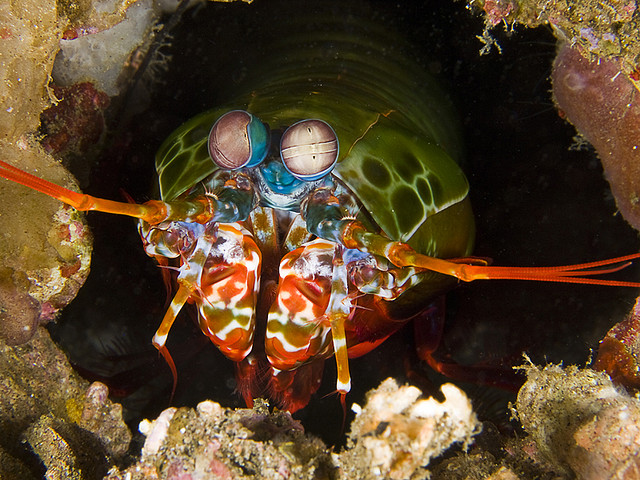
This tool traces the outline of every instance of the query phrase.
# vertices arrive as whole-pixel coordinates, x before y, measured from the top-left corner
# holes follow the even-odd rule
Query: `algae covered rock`
[[[614,386],[610,378],[605,373],[574,367],[562,368],[554,364],[541,369],[534,366],[525,367],[528,379],[519,392],[516,405],[517,415],[533,442],[529,450],[534,459],[550,466],[557,471],[569,475],[574,474],[583,479],[624,478],[637,478],[640,470],[640,401]]]
[[[33,132],[38,128],[40,112],[52,102],[47,87],[49,82],[55,56],[58,49],[58,37],[61,33],[57,10],[57,2],[53,0],[21,0],[9,2],[3,2],[0,9],[0,84],[0,139],[11,141],[26,133]]]
[[[0,188],[0,254],[2,258],[0,286],[0,337],[12,344],[18,344],[28,340],[34,334],[36,325],[52,320],[57,312],[74,297],[88,275],[91,255],[91,236],[81,214],[66,205],[18,185],[2,180]],[[24,141],[11,144],[0,142],[0,156],[4,159],[55,183],[74,188],[73,178],[62,166],[45,153],[38,144]]]
[[[106,2],[87,0],[79,2],[28,0],[17,0],[0,5],[0,130],[0,156],[4,161],[54,183],[77,190],[75,182],[59,161],[63,155],[78,155],[85,164],[91,160],[85,153],[103,137],[105,111],[111,102],[104,90],[113,95],[126,91],[139,63],[155,34],[154,26],[164,7],[153,0],[117,0]],[[4,259],[0,268],[0,338],[15,344],[27,341],[38,324],[54,319],[58,311],[72,300],[88,274],[91,254],[91,238],[82,215],[41,194],[1,179],[0,184],[0,256]],[[175,9],[179,2],[170,2],[165,5],[168,10]],[[82,62],[98,56],[101,62]],[[88,83],[76,85],[81,80],[93,82],[97,88]],[[60,153],[55,159],[46,153]],[[60,88],[61,81],[70,88]],[[58,86],[49,83],[56,78]],[[140,59],[134,56],[138,48]]]
[[[170,408],[163,411],[157,419],[140,423],[140,430],[146,437],[139,462],[124,470],[112,469],[107,480],[140,480],[148,478],[191,480],[236,479],[349,479],[390,478],[411,479],[430,478],[429,463],[456,442],[470,443],[472,435],[479,431],[479,425],[466,394],[449,383],[442,388],[446,399],[443,403],[423,398],[421,391],[414,387],[400,386],[392,379],[387,379],[376,389],[369,393],[367,403],[360,411],[352,425],[347,447],[337,454],[319,438],[305,432],[302,426],[288,412],[270,411],[266,402],[258,401],[253,409],[227,409],[212,401],[201,402],[196,409]]]
[[[316,437],[305,434],[301,425],[287,412],[270,413],[265,403],[257,402],[255,409],[226,409],[214,402],[206,401],[199,404],[196,409],[182,408],[170,408],[162,412],[155,421],[142,421],[140,429],[146,436],[140,462],[123,471],[113,470],[107,478],[111,480],[139,480],[153,478],[191,480],[236,479],[337,479],[330,452],[322,441]]]
[[[84,479],[101,478],[113,463],[123,460],[132,436],[122,419],[122,407],[107,400],[107,387],[96,382],[90,386],[75,373],[64,355],[51,340],[45,329],[38,328],[33,338],[25,344],[17,346],[8,346],[0,341],[0,458],[0,478],[27,478],[26,471],[36,478],[39,468],[36,454],[47,468],[48,478],[80,478]]]

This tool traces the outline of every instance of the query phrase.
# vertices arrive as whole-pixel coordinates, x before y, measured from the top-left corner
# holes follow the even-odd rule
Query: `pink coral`
[[[507,19],[508,15],[515,10],[515,6],[513,0],[485,0],[483,8],[486,14],[486,18],[489,23],[494,26]]]
[[[610,184],[619,210],[627,221],[636,229],[640,229],[640,103],[636,89],[633,84],[621,70],[620,61],[600,59],[592,62],[586,58],[576,49],[565,45],[560,50],[555,61],[552,76],[554,97],[560,109],[577,129],[595,148],[602,162],[606,177]]]
[[[96,89],[94,85],[88,82],[84,82],[65,87],[53,85],[53,91],[56,96],[61,99],[57,104],[45,110],[41,115],[42,127],[46,135],[42,142],[47,152],[60,153],[66,153],[72,151],[83,154],[91,146],[99,141],[104,130],[104,112],[110,103],[109,97],[103,92]]]

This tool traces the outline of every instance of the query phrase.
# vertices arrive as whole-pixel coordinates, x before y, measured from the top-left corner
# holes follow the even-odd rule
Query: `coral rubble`
[[[449,384],[442,387],[446,400],[440,403],[432,399],[422,399],[420,390],[407,386],[399,387],[393,379],[387,379],[375,390],[369,393],[366,405],[359,412],[352,426],[348,446],[341,453],[332,453],[319,438],[304,433],[303,427],[286,412],[269,412],[267,405],[259,401],[253,409],[225,409],[215,402],[207,401],[200,403],[195,410],[186,408],[168,408],[153,422],[143,421],[139,428],[146,436],[140,462],[122,471],[114,467],[107,480],[155,478],[188,480],[195,479],[310,479],[429,478],[427,466],[431,460],[457,442],[469,443],[480,427],[468,399],[462,391]]]
[[[434,398],[420,399],[421,393],[417,388],[408,386],[399,387],[394,379],[387,379],[379,387],[368,394],[366,407],[359,411],[352,425],[347,448],[339,460],[345,477],[350,479],[383,478],[399,479],[428,477],[426,467],[432,459],[444,451],[455,442],[470,443],[471,437],[479,431],[480,427],[469,400],[463,392],[452,384],[445,384],[441,388],[446,400],[440,404]]]
[[[140,461],[122,472],[114,468],[107,478],[111,480],[128,479],[132,480],[154,478],[190,480],[224,479],[327,479],[334,478],[331,454],[320,439],[305,434],[300,424],[287,412],[270,413],[266,406],[258,402],[254,409],[226,409],[214,402],[206,401],[199,404],[196,409],[182,408],[171,408],[166,410],[153,422],[144,421],[140,428],[147,436]]]
[[[484,12],[486,29],[491,29],[501,24],[512,28],[518,25],[534,28],[545,25],[552,25],[556,37],[598,58],[616,58],[621,60],[623,73],[629,75],[636,69],[640,50],[640,39],[638,35],[639,13],[636,0],[605,0],[601,1],[589,0],[572,1],[562,0],[469,0],[468,4],[470,8],[479,7]],[[490,36],[486,31],[480,40],[488,40]]]

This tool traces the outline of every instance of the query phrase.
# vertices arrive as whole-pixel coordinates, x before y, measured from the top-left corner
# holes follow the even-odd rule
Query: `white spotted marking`
[[[350,378],[348,382],[343,382],[339,380],[336,381],[336,387],[339,392],[343,393],[347,393],[350,391],[351,387],[351,381]]]
[[[153,338],[152,343],[158,346],[164,346],[166,342],[167,336],[167,334],[159,335],[156,333]]]
[[[346,348],[347,345],[346,340],[344,337],[333,337],[334,350],[335,349]]]

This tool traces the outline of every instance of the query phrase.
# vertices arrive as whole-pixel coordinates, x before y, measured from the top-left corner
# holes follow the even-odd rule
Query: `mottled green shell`
[[[328,122],[337,133],[340,149],[338,163],[333,173],[353,191],[376,222],[390,238],[407,242],[420,252],[447,257],[468,255],[471,249],[474,233],[473,221],[468,201],[468,183],[457,162],[461,155],[457,124],[447,98],[433,80],[403,54],[404,45],[396,37],[373,25],[357,21],[347,34],[334,29],[335,19],[315,18],[316,25],[302,25],[297,38],[291,33],[286,39],[276,35],[268,37],[269,52],[279,52],[257,63],[247,87],[226,105],[193,118],[173,133],[162,145],[156,157],[162,198],[172,200],[216,170],[207,153],[206,142],[210,127],[220,115],[232,109],[246,109],[274,129],[286,127],[302,119],[317,118]],[[437,216],[450,218],[436,220]]]

